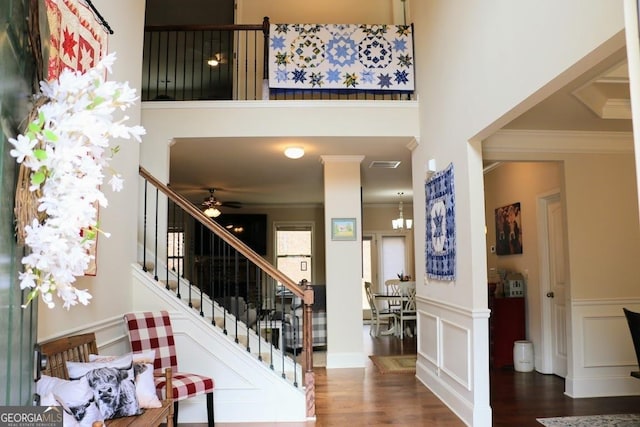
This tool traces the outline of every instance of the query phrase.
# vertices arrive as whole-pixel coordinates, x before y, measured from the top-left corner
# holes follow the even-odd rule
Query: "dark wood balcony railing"
[[[344,100],[409,100],[413,96],[407,92],[339,90],[300,90],[288,89],[268,90],[268,60],[269,20],[266,16],[261,24],[178,26],[145,26],[143,60],[142,101],[158,101],[169,100],[182,101],[205,100]]]

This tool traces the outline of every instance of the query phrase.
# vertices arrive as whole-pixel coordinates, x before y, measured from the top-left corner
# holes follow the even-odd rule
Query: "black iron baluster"
[[[241,257],[245,260],[245,302],[246,306],[245,317],[247,340],[246,348],[247,352],[250,352],[250,323],[251,305],[250,303],[252,299],[249,290],[250,286],[249,281],[250,281],[250,277],[249,273],[250,269],[249,261],[245,256]]]
[[[180,290],[181,274],[184,274],[184,270],[185,266],[184,266],[186,258],[185,251],[184,232],[182,238],[178,238],[178,253],[182,255],[182,262],[178,262],[178,266],[176,280],[177,280],[176,289],[176,297],[181,300]],[[182,208],[178,211],[180,218],[180,222],[182,230],[186,229],[184,219],[184,212]]]
[[[143,212],[144,210],[143,217],[143,255],[142,268],[144,272],[147,272],[146,261],[146,248],[147,226],[147,194],[148,182],[145,178],[144,189],[144,201],[143,206],[144,204]]]
[[[170,218],[170,214],[171,206],[173,206],[173,202],[167,198],[167,212],[166,241],[165,260],[166,286],[165,286],[168,291],[169,287],[169,262],[170,258],[169,249],[169,243],[171,235],[170,236],[171,227]],[[175,249],[174,245],[171,245],[172,250]]]
[[[155,232],[154,255],[154,280],[158,282],[158,241],[159,235],[158,226],[159,222],[158,218],[159,204],[159,191],[156,187],[155,206]]]

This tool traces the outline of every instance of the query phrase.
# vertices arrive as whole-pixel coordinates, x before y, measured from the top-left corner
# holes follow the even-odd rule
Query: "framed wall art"
[[[496,255],[504,255],[523,254],[522,238],[521,215],[520,203],[518,202],[495,209],[496,248]]]
[[[356,240],[357,236],[356,227],[356,218],[331,218],[331,240],[345,240],[349,241]]]

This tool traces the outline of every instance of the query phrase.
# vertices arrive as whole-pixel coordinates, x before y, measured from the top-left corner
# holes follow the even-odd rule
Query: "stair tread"
[[[269,368],[273,365],[272,371],[281,378],[283,375],[283,359],[284,361],[284,379],[293,385],[295,379],[298,384],[297,387],[301,387],[302,380],[300,371],[296,378],[293,368],[293,361],[289,355],[282,356],[278,349],[274,347],[272,352],[270,346],[271,344],[262,337],[263,341],[259,345],[252,340],[257,339],[256,331],[252,329],[247,329],[251,330],[252,342],[250,349],[251,355],[260,363]],[[228,337],[232,340],[237,341],[238,347],[246,349],[249,338],[246,334],[247,330],[246,325],[242,321],[242,319],[238,319],[238,337],[233,336],[236,330],[235,323],[227,318],[226,327]],[[178,287],[178,280],[156,280],[156,283],[166,289],[169,283],[169,289],[175,294]],[[211,325],[223,331],[225,324],[223,315],[215,315],[215,325]],[[195,310],[200,310],[202,304],[199,297],[191,299],[191,307]],[[188,305],[189,301],[188,295],[181,295],[182,301]],[[147,263],[147,271],[153,271],[153,263]],[[211,323],[212,317],[209,315],[204,317]],[[216,313],[221,308],[216,305]],[[210,301],[206,300],[205,303],[210,305]],[[188,288],[189,287],[185,287],[185,292]],[[294,366],[301,366],[297,364]]]

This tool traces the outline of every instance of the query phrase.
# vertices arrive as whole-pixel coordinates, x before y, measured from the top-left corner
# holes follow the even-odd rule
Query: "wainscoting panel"
[[[418,341],[418,353],[435,366],[439,368],[440,366],[440,359],[438,353],[440,339],[439,336],[439,318],[429,313],[422,311],[418,311],[418,319],[419,329],[421,332]]]
[[[488,353],[488,324],[489,310],[472,310],[419,296],[416,298],[418,315],[418,358],[416,368],[416,376],[423,383],[468,425],[491,425],[491,414],[489,400]]]
[[[471,382],[470,378],[471,366],[471,339],[470,330],[450,321],[444,320],[442,322],[442,370],[453,379],[468,390],[471,390]],[[466,353],[461,353],[459,349],[467,349]]]
[[[600,299],[598,300],[573,300],[571,306],[571,315],[573,342],[569,345],[573,348],[572,366],[566,379],[566,393],[573,397],[589,397],[635,395],[640,395],[640,381],[630,377],[630,371],[637,370],[637,362],[627,322],[623,312],[623,306],[640,312],[640,299]]]
[[[636,358],[634,350],[630,340],[630,335],[626,319],[623,314],[615,316],[587,316],[583,318],[583,368],[592,368],[619,366],[628,367],[636,364]]]

